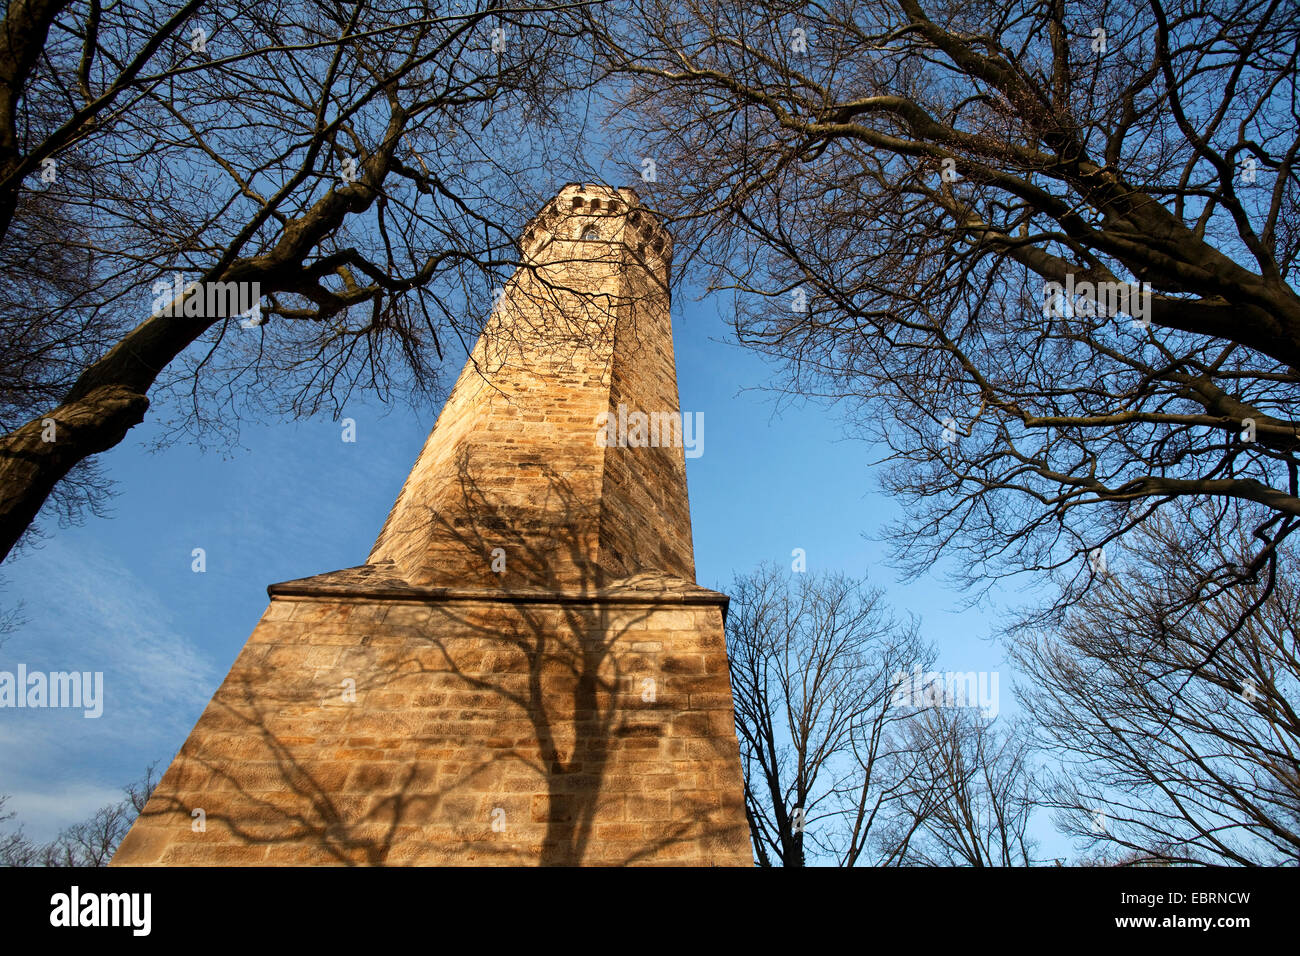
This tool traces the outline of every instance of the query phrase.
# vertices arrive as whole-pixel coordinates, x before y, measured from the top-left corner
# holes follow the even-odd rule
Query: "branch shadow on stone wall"
[[[701,656],[681,653],[649,627],[657,609],[628,602],[634,598],[680,608],[680,590],[695,585],[649,570],[606,588],[581,533],[584,506],[564,476],[547,471],[547,487],[564,516],[544,541],[527,521],[488,502],[466,453],[457,468],[463,507],[448,516],[429,512],[427,534],[438,534],[465,555],[481,555],[486,574],[438,596],[406,586],[395,566],[369,567],[313,578],[315,594],[276,599],[126,840],[115,863],[456,864],[572,865],[702,861],[732,848],[742,795],[722,792],[709,773],[734,745],[711,715],[691,713],[689,695],[729,690],[725,673],[707,673]],[[601,600],[547,600],[545,592],[603,596]],[[493,548],[506,551],[505,573],[491,572]],[[202,810],[205,831],[195,832],[195,810]]]

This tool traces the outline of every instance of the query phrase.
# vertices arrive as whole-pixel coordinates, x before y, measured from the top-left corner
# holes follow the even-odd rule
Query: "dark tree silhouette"
[[[911,831],[892,828],[897,803],[911,792],[910,772],[918,758],[907,735],[893,732],[896,724],[909,718],[907,709],[894,707],[898,673],[929,666],[931,655],[918,638],[915,622],[898,622],[889,612],[880,591],[840,575],[784,574],[780,569],[764,567],[733,582],[727,625],[728,654],[746,791],[746,809],[759,865],[802,866],[820,861],[846,866],[897,863]]]
[[[87,819],[67,827],[53,840],[45,844],[34,843],[25,836],[21,825],[0,836],[0,866],[107,866],[120,843],[143,808],[157,783],[156,764],[151,764],[140,779],[124,787],[125,800],[103,806]],[[5,823],[16,817],[14,812],[4,813],[7,795],[0,795],[0,823]]]
[[[1278,865],[1300,861],[1300,602],[1295,549],[1281,548],[1276,586],[1259,583],[1207,595],[1206,569],[1245,560],[1255,543],[1240,528],[1215,526],[1208,514],[1165,515],[1133,534],[1104,581],[1048,630],[1031,624],[1018,633],[1012,657],[1027,677],[1024,700],[1037,725],[1038,741],[1053,758],[1042,804],[1055,809],[1058,826],[1102,860],[1142,864]]]
[[[737,336],[783,366],[776,389],[843,404],[856,431],[888,448],[887,486],[908,508],[894,530],[902,561],[918,573],[945,553],[968,586],[1019,571],[1068,570],[1059,609],[1094,581],[1103,549],[1174,501],[1193,500],[1249,523],[1256,547],[1240,567],[1205,568],[1207,582],[1220,589],[1257,576],[1276,562],[1276,548],[1300,523],[1296,404],[1300,382],[1300,299],[1295,290],[1300,214],[1297,60],[1300,12],[1293,3],[1247,0],[1207,5],[1186,0],[1116,5],[1092,0],[895,0],[876,4],[641,0],[630,15],[602,7],[591,11],[592,35],[606,70],[619,77],[620,155],[632,168],[653,159],[650,200],[677,222],[679,261],[693,261],[716,289],[735,290]]]
[[[421,400],[437,392],[446,349],[473,335],[518,256],[514,240],[553,185],[547,132],[559,124],[577,65],[567,54],[573,31],[548,5],[367,0],[341,5],[307,0],[254,5],[194,0],[128,5],[50,0],[14,0],[0,25],[0,481],[0,558],[8,554],[46,504],[63,520],[99,502],[105,487],[91,457],[117,444],[154,403],[169,435],[229,436],[242,414],[334,410],[357,390]],[[257,291],[263,298],[261,311],[235,311]]]

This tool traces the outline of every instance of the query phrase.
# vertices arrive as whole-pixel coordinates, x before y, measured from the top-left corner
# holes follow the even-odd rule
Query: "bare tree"
[[[727,623],[729,662],[744,775],[746,808],[759,865],[802,866],[815,861],[847,866],[896,862],[903,839],[882,840],[895,804],[911,787],[906,769],[915,757],[890,730],[906,713],[893,705],[900,674],[929,664],[929,654],[917,635],[915,622],[899,623],[889,613],[880,591],[837,575],[796,574],[793,581],[778,568],[763,567],[733,583]]]
[[[1300,382],[1300,299],[1295,290],[1300,214],[1299,8],[1279,0],[1104,2],[1100,0],[889,0],[874,4],[639,0],[631,9],[595,8],[591,32],[604,69],[616,75],[620,155],[632,168],[652,158],[651,201],[676,219],[680,249],[717,288],[736,292],[738,338],[785,365],[778,389],[847,404],[858,432],[888,447],[887,485],[908,509],[893,531],[903,560],[918,573],[948,553],[968,586],[1016,571],[1069,570],[1053,614],[1097,580],[1095,553],[1177,500],[1194,500],[1250,523],[1256,548],[1237,566],[1204,569],[1215,588],[1254,578],[1277,561],[1276,548],[1300,523],[1297,399]]]
[[[19,866],[32,865],[39,856],[39,851],[24,834],[21,826],[0,835],[0,866]],[[14,811],[5,812],[4,808],[9,799],[7,795],[0,794],[0,824],[9,823],[16,815]]]
[[[583,80],[567,49],[575,36],[560,4],[356,0],[342,5],[311,0],[258,5],[190,0],[105,5],[95,0],[10,0],[0,30],[0,434],[0,558],[8,554],[44,506],[64,520],[95,507],[105,488],[91,457],[118,443],[154,402],[167,436],[229,437],[242,416],[261,411],[298,414],[337,408],[357,391],[422,400],[438,391],[445,351],[474,334],[519,254],[514,241],[543,196],[553,193],[550,130],[570,133],[562,121],[567,97]]]
[[[1300,564],[1292,547],[1279,548],[1277,577],[1220,593],[1206,585],[1207,568],[1247,561],[1255,543],[1238,523],[1217,526],[1215,511],[1187,509],[1182,515],[1167,514],[1132,535],[1101,583],[1050,627],[1032,620],[1017,633],[1012,658],[1028,677],[1023,697],[1035,721],[1040,744],[1060,759],[1046,780],[1044,804],[1055,809],[1059,826],[1102,862],[1273,865],[1300,861],[1300,641]]]
[[[1029,821],[1038,801],[1029,741],[1019,723],[986,719],[973,707],[938,706],[922,709],[900,729],[907,737],[907,748],[920,756],[911,774],[911,786],[902,801],[909,827],[915,831],[903,855],[904,864],[938,866],[1028,866],[1034,864],[1036,842],[1028,834]]]
[[[102,807],[86,820],[67,827],[51,842],[43,845],[32,843],[24,834],[21,826],[6,834],[0,834],[0,866],[63,866],[96,867],[107,866],[158,782],[155,763],[147,768],[142,778],[124,787],[126,799]],[[0,823],[13,819],[15,814],[2,812],[8,796],[0,795]]]
[[[0,647],[8,640],[9,635],[20,628],[26,623],[25,606],[21,600],[10,606],[0,608]]]

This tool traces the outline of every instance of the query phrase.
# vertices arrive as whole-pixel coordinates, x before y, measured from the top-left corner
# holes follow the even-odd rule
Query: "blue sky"
[[[222,454],[180,444],[152,454],[144,449],[158,430],[152,415],[101,461],[118,486],[112,516],[69,529],[48,528],[49,537],[3,566],[4,606],[22,600],[27,623],[0,647],[0,671],[25,663],[30,670],[104,671],[106,711],[97,721],[59,710],[0,711],[0,788],[32,837],[45,839],[111,801],[154,760],[165,766],[183,741],[267,605],[267,584],[362,564],[437,414],[356,403],[342,412],[356,421],[356,443],[342,442],[340,424],[327,417],[240,427],[240,446]],[[940,670],[1001,670],[1001,713],[1013,712],[1011,678],[992,636],[997,607],[963,610],[962,595],[946,588],[937,573],[903,586],[889,566],[887,546],[873,538],[898,511],[876,486],[870,445],[844,439],[832,412],[817,405],[776,410],[771,395],[756,390],[770,380],[769,370],[757,356],[728,342],[721,295],[701,302],[681,293],[672,304],[682,409],[705,414],[704,455],[687,461],[698,582],[719,589],[763,560],[789,564],[794,547],[806,550],[809,570],[842,570],[884,586],[896,611],[921,616],[924,636],[938,647]],[[1041,819],[1035,828],[1046,849],[1063,856],[1068,849]],[[195,547],[206,550],[206,573],[191,571]]]

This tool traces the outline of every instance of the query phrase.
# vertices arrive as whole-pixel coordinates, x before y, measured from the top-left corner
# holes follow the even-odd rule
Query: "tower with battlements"
[[[270,586],[270,605],[114,858],[114,865],[343,864],[488,865],[752,864],[723,632],[726,597],[696,585],[684,459],[702,439],[702,423],[679,411],[668,296],[672,241],[631,190],[570,184],[535,217],[521,239],[523,263],[504,289],[364,565]]]

